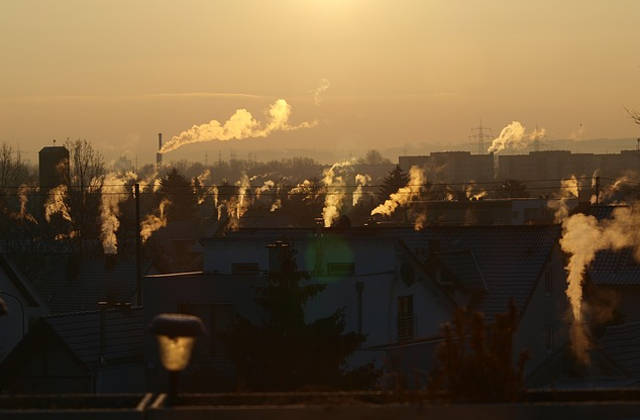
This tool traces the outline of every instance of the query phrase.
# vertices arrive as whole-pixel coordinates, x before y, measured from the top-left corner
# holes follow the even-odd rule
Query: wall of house
[[[93,386],[92,379],[89,373],[57,339],[43,339],[34,345],[28,361],[16,376],[15,382],[11,384],[10,391],[14,393],[84,393],[93,392]]]
[[[546,357],[566,344],[567,340],[567,332],[566,316],[568,308],[565,294],[566,284],[566,274],[564,268],[564,257],[557,243],[551,253],[550,257],[542,271],[528,303],[518,325],[514,341],[514,362],[518,357],[521,351],[527,351],[530,358],[526,365],[526,372],[530,373],[542,363]],[[550,276],[550,284],[545,278],[546,274]]]
[[[22,294],[15,286],[4,270],[0,267],[0,292],[0,296],[4,301],[8,310],[8,315],[0,317],[0,362],[9,354],[14,347],[23,337],[23,325],[24,327],[24,335],[28,332],[30,324],[34,319],[44,315],[45,309],[39,306],[33,306]],[[19,299],[22,305],[15,299]],[[7,293],[14,297],[7,296]]]

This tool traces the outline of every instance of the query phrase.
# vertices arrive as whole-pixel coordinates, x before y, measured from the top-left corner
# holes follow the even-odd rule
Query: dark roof
[[[30,283],[16,267],[8,256],[0,254],[0,267],[5,273],[16,289],[19,290],[26,303],[30,306],[44,306],[42,300]]]
[[[442,254],[457,251],[467,251],[462,254],[459,276],[469,276],[468,282],[478,282],[477,275],[481,275],[487,289],[482,304],[482,310],[489,319],[497,314],[505,312],[508,308],[509,300],[513,298],[519,311],[523,311],[552,250],[560,236],[560,225],[528,225],[524,226],[466,226],[430,227],[413,236],[406,235],[403,240],[409,249],[428,253],[430,247],[437,246],[437,252]],[[473,255],[477,264],[477,274],[473,269],[469,255]],[[447,266],[455,266],[455,258],[449,256]]]
[[[607,327],[605,334],[599,341],[599,345],[601,349],[610,359],[631,376],[640,380],[640,322],[636,321]]]
[[[455,278],[458,283],[465,288],[473,290],[486,290],[486,284],[480,271],[473,251],[468,249],[436,253],[436,257]]]
[[[51,261],[50,270],[37,281],[35,285],[43,299],[53,313],[74,312],[97,309],[97,303],[101,301],[133,303],[136,291],[136,266],[135,261],[120,258],[111,265],[103,258],[97,258],[81,262],[76,266],[73,259],[65,260],[61,258],[57,261]]]
[[[88,367],[100,364],[101,355],[105,363],[118,360],[137,360],[143,357],[144,325],[143,308],[127,308],[107,309],[103,311],[90,311],[55,315],[44,317],[42,321],[50,327],[76,357]],[[101,316],[105,317],[101,324]],[[101,347],[101,331],[103,340]]]
[[[625,248],[618,251],[607,250],[598,252],[594,260],[590,265],[588,271],[589,277],[594,284],[600,285],[617,286],[640,285],[640,265],[634,257],[632,248]]]

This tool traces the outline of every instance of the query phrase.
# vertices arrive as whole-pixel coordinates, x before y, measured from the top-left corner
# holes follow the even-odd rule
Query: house
[[[279,243],[295,248],[297,266],[310,274],[310,282],[325,284],[325,289],[309,301],[304,313],[309,321],[327,316],[340,308],[344,309],[346,330],[362,332],[367,338],[363,346],[347,363],[353,367],[372,361],[380,367],[426,372],[432,368],[428,356],[439,342],[441,325],[450,320],[456,306],[469,306],[484,313],[489,320],[508,308],[509,301],[513,299],[520,314],[515,350],[528,349],[532,356],[527,368],[532,370],[557,348],[566,342],[565,316],[566,310],[564,260],[558,244],[561,227],[552,225],[508,226],[439,226],[417,231],[407,227],[373,225],[353,228],[313,229],[293,228],[271,229],[240,229],[225,236],[201,239],[204,252],[204,271],[145,277],[144,281],[145,319],[149,322],[157,313],[178,311],[199,314],[214,334],[204,341],[203,358],[213,365],[215,357],[224,356],[217,352],[222,344],[217,334],[228,327],[230,318],[237,314],[257,320],[260,315],[254,301],[254,287],[264,284],[266,272],[274,268]],[[153,341],[150,336],[146,353],[150,355]],[[158,371],[157,362],[152,360],[147,365]],[[393,365],[393,360],[401,360],[407,366]]]
[[[34,321],[40,317],[47,314],[49,310],[36,291],[25,277],[18,269],[7,254],[0,254],[0,296],[4,301],[8,311],[7,315],[0,317],[0,361],[7,355],[29,330]]]
[[[133,308],[127,305],[108,308],[105,304],[105,309],[46,316],[36,321],[24,338],[5,359],[0,366],[0,390],[12,393],[84,393],[135,392],[144,391],[143,340],[144,334],[143,313],[142,308]]]

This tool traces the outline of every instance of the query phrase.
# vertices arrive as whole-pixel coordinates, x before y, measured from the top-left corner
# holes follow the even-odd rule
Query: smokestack
[[[162,164],[162,154],[159,152],[157,152],[156,155],[156,163],[157,167],[160,167]],[[158,151],[160,151],[161,150],[163,145],[162,142],[162,133],[158,133]]]

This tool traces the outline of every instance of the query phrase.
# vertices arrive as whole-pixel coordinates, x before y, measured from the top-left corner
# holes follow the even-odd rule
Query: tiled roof
[[[612,326],[607,327],[606,332],[599,342],[600,347],[605,354],[632,377],[640,379],[640,322],[631,322]]]
[[[456,280],[465,288],[476,290],[486,290],[486,285],[483,277],[480,271],[475,257],[473,251],[467,249],[463,250],[436,253],[437,257],[445,266],[448,271],[455,276]]]
[[[629,285],[640,285],[640,264],[635,260],[632,248],[626,248],[619,251],[612,251],[608,250],[598,252],[594,260],[589,267],[588,272],[589,277],[596,285],[622,286]]]
[[[121,259],[108,269],[103,257],[82,262],[77,268],[77,275],[70,274],[69,264],[62,261],[58,263],[51,263],[50,271],[35,283],[35,285],[43,299],[53,313],[73,312],[97,309],[97,302],[101,301],[120,302],[127,302],[132,303],[136,292],[136,268],[135,261]]]
[[[101,324],[101,310],[54,315],[43,318],[43,322],[49,325],[53,330],[79,359],[89,367],[100,363],[101,355],[106,365],[110,361],[126,359],[140,359],[143,355],[144,327],[143,308],[121,308],[117,309],[105,309],[103,315],[104,319]]]
[[[518,309],[523,310],[549,256],[560,235],[560,227],[556,225],[533,225],[529,226],[480,226],[430,227],[414,235],[406,235],[403,239],[409,249],[428,253],[430,244],[438,247],[438,253],[465,250],[470,251],[475,257],[478,269],[485,282],[487,289],[483,302],[483,311],[488,318],[507,310],[509,301],[512,297]]]

